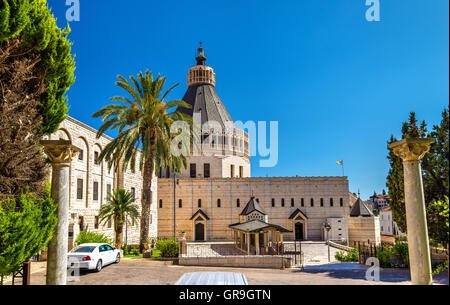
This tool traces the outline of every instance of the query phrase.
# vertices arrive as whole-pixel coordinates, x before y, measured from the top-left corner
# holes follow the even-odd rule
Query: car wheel
[[[102,262],[103,261],[99,260],[96,266],[96,272],[100,272],[102,269]]]
[[[120,253],[118,254],[117,255],[115,262],[116,264],[120,262]]]

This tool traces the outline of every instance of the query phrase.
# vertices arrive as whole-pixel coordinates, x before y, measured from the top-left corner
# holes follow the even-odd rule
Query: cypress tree
[[[0,0],[0,131],[0,200],[11,198],[18,199],[26,189],[37,195],[42,194],[45,186],[46,168],[39,142],[43,135],[54,133],[58,128],[60,123],[65,119],[68,108],[65,94],[74,81],[74,59],[71,54],[71,43],[66,39],[70,29],[59,29],[44,0]]]
[[[448,107],[442,113],[442,120],[440,124],[433,127],[433,131],[429,133],[427,129],[427,124],[423,120],[419,126],[414,112],[410,112],[409,121],[402,124],[402,138],[419,137],[432,137],[436,139],[436,143],[431,145],[430,152],[425,155],[421,162],[423,178],[425,200],[426,204],[429,234],[432,239],[442,243],[447,243],[447,230],[445,227],[445,218],[442,214],[442,210],[439,205],[433,203],[437,201],[443,201],[449,194],[449,163],[448,159],[449,155],[449,122]],[[401,231],[406,232],[406,220],[404,196],[403,163],[401,159],[393,154],[389,149],[388,156],[390,167],[386,182],[390,199],[389,203],[393,213],[393,219],[398,225]],[[388,142],[390,145],[398,140],[392,135]]]

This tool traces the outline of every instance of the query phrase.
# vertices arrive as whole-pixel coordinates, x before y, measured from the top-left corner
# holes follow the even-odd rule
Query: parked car
[[[105,266],[114,263],[120,263],[120,251],[117,249],[107,244],[99,243],[88,243],[77,246],[68,253],[68,257],[67,268],[76,268],[100,271]]]
[[[175,285],[249,285],[245,275],[240,273],[224,272],[194,272],[192,273],[186,273],[182,275]]]

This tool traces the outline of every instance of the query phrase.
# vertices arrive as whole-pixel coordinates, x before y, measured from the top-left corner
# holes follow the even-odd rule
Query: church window
[[[159,201],[159,208],[162,208],[163,206],[163,201],[161,198]]]
[[[205,163],[204,166],[204,177],[206,178],[210,178],[210,165],[209,163]]]
[[[198,199],[198,208],[201,208],[202,204],[201,199]]]
[[[94,182],[93,185],[93,200],[97,201],[99,196],[99,186],[98,182]]]
[[[320,206],[323,207],[324,205],[324,199],[322,198],[320,198]]]
[[[182,208],[182,199],[179,199],[179,208]]]
[[[304,207],[304,198],[301,198],[301,207]]]
[[[330,207],[333,207],[334,205],[333,198],[330,198]]]
[[[79,200],[83,199],[83,179],[77,179],[77,199]]]
[[[219,199],[217,199],[217,207],[220,208],[221,206],[221,200]]]
[[[98,152],[94,152],[94,165],[99,165],[98,159],[99,155],[99,153]]]
[[[272,198],[272,207],[275,207],[275,200],[276,199]]]
[[[291,198],[291,207],[294,207],[295,205],[294,198]]]
[[[284,207],[285,205],[285,201],[283,197],[281,200],[281,206]]]
[[[237,199],[236,204],[236,205],[239,209],[240,205],[240,199]]]
[[[190,177],[192,178],[196,178],[196,165],[195,163],[191,163],[190,166]]]
[[[343,198],[340,198],[340,207],[343,207]]]
[[[314,207],[314,200],[315,199],[311,198],[311,202],[309,203],[311,203],[311,207]]]

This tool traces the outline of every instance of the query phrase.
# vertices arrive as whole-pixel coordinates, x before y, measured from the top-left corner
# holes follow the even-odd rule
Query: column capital
[[[429,152],[431,144],[435,143],[435,138],[407,138],[400,141],[393,143],[388,146],[394,153],[396,156],[400,157],[404,161],[417,161],[423,158],[426,153]]]
[[[43,140],[39,143],[44,146],[44,151],[50,160],[52,164],[68,164],[77,156],[80,149],[72,144],[71,141],[63,140]]]

